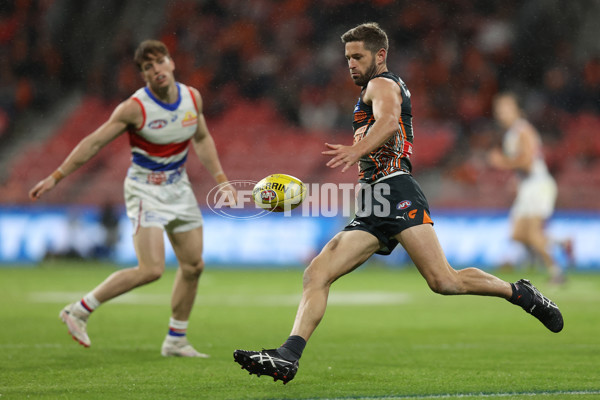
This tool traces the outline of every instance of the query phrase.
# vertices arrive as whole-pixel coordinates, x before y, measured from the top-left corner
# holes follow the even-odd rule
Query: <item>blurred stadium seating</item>
[[[552,8],[543,0],[412,2],[381,0],[369,2],[346,0],[311,1],[305,0],[257,0],[245,2],[155,0],[147,4],[118,2],[36,1],[16,0],[0,10],[0,53],[2,57],[0,80],[0,150],[5,171],[1,179],[0,204],[26,204],[28,188],[57,167],[76,143],[108,118],[113,107],[142,85],[131,59],[137,42],[151,36],[167,42],[176,63],[176,78],[201,90],[210,127],[230,179],[259,179],[268,173],[283,172],[298,176],[307,182],[355,182],[355,174],[328,170],[320,153],[325,142],[350,143],[350,115],[358,93],[347,75],[339,35],[348,28],[367,19],[379,21],[392,40],[388,66],[404,78],[412,92],[415,121],[415,174],[420,178],[433,206],[467,208],[507,208],[513,199],[508,175],[486,167],[485,153],[502,134],[491,124],[490,101],[499,90],[510,89],[522,93],[527,114],[543,135],[547,161],[560,186],[558,206],[564,209],[599,209],[600,187],[600,50],[597,43],[600,4],[591,2],[584,9],[575,2]],[[122,201],[122,181],[130,159],[126,136],[115,141],[43,201],[51,203],[101,204]],[[28,116],[53,112],[67,93],[82,89],[86,95],[72,114],[55,128],[50,138],[36,138],[35,127],[26,125]],[[198,194],[205,193],[214,184],[192,156],[188,170]],[[134,15],[144,19],[143,27],[134,30],[129,22]],[[23,135],[32,135],[29,142],[15,140]]]

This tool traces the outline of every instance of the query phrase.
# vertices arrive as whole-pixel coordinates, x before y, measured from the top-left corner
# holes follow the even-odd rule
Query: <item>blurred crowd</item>
[[[415,121],[449,124],[457,138],[455,152],[449,152],[439,165],[457,172],[458,180],[467,153],[487,149],[498,139],[491,113],[491,101],[498,91],[511,90],[521,94],[526,111],[548,142],[563,140],[561,128],[571,116],[581,113],[600,114],[600,10],[600,2],[589,0],[567,2],[556,0],[421,0],[417,1],[299,0],[171,0],[81,2],[77,0],[4,0],[0,9],[0,135],[10,131],[11,122],[24,110],[45,108],[73,88],[112,101],[124,99],[142,85],[131,55],[139,41],[152,36],[165,42],[173,54],[178,79],[199,89],[204,97],[207,117],[219,116],[231,103],[269,98],[289,123],[307,130],[347,131],[358,90],[350,81],[339,36],[352,26],[365,21],[378,21],[391,38],[388,67],[404,79],[412,94]]]
[[[48,33],[48,25],[42,21],[52,2],[10,1],[2,1],[0,9],[0,139],[7,133],[17,115],[33,107],[42,108],[48,104],[59,92],[60,75],[63,67],[62,57],[56,45],[51,42]]]

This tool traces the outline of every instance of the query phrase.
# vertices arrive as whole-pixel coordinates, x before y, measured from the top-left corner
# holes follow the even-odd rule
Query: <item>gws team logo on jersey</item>
[[[154,120],[148,123],[148,128],[153,129],[160,129],[165,127],[168,123],[166,120],[160,119],[156,119],[158,120]]]
[[[188,127],[197,124],[197,115],[193,112],[189,111],[187,112],[186,112],[185,116],[181,123],[182,127]]]
[[[369,125],[366,125],[361,127],[354,132],[353,142],[354,144],[360,141],[365,135],[365,133],[369,127]]]
[[[402,210],[407,208],[411,206],[412,204],[413,203],[409,200],[404,200],[400,202],[399,202],[396,207],[398,210]]]

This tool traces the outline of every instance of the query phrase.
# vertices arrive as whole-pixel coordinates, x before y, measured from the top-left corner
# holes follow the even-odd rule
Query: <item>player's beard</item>
[[[367,70],[365,74],[362,74],[355,79],[354,78],[354,83],[358,86],[362,87],[366,85],[376,73],[377,67],[377,66],[374,59],[371,65]]]

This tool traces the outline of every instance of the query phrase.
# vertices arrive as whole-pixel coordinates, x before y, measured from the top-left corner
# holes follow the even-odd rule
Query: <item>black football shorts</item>
[[[363,184],[358,193],[356,217],[344,228],[344,231],[359,230],[366,231],[377,237],[381,245],[376,254],[389,255],[398,244],[394,236],[406,229],[415,226],[425,224],[433,224],[429,211],[429,206],[425,196],[416,180],[409,174],[400,174],[374,184]]]

